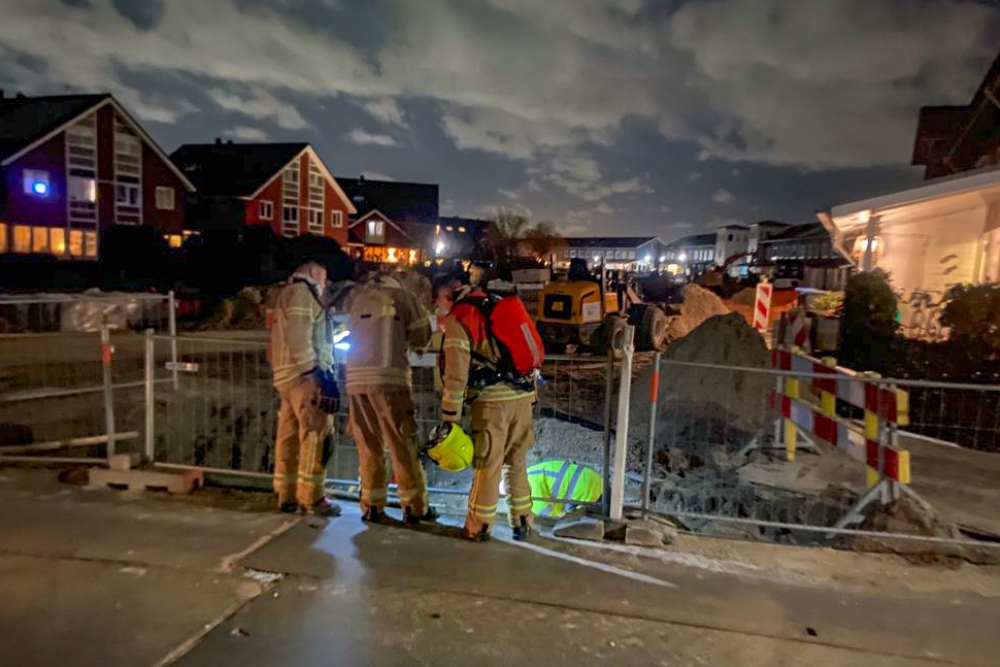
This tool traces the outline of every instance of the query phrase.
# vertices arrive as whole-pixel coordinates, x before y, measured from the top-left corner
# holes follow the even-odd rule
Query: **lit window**
[[[7,253],[7,225],[4,223],[0,223],[0,254]]]
[[[65,229],[54,228],[50,230],[50,250],[53,255],[61,256],[66,254],[66,246]]]
[[[28,169],[23,171],[23,183],[24,193],[30,195],[44,198],[49,196],[51,187],[49,177],[49,171]]]
[[[381,221],[368,221],[368,239],[380,239],[384,234],[384,223]]]
[[[85,243],[84,254],[88,257],[96,258],[98,254],[97,232],[85,232],[84,237]]]
[[[167,236],[168,244],[170,248],[177,249],[181,248],[183,244],[184,238],[181,234],[171,234]]]
[[[264,200],[259,202],[259,215],[260,219],[265,220],[273,220],[273,202],[269,200]]]
[[[86,178],[74,176],[69,176],[67,189],[70,202],[91,203],[96,202],[96,181],[92,178]]]
[[[446,226],[446,231],[451,232],[454,230],[453,226]]]
[[[48,236],[48,228],[42,227],[32,228],[32,252],[38,254],[48,253],[49,249]]]
[[[14,227],[14,252],[19,253],[31,253],[31,227],[19,225]]]
[[[74,230],[71,230],[69,236],[69,252],[71,256],[78,257],[83,256],[83,232]]]
[[[341,228],[343,225],[343,212],[338,210],[331,211],[331,223],[333,228]]]
[[[459,228],[458,226],[458,231],[461,233],[466,233],[466,229],[464,226],[460,226]]]
[[[633,260],[635,259],[636,255],[635,251],[629,251],[628,254],[628,259]]]
[[[170,211],[175,210],[175,190],[169,187],[157,186],[155,192],[156,208],[159,210],[166,210]]]

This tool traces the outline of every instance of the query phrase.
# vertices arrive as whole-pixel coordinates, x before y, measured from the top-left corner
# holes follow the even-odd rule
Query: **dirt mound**
[[[947,522],[937,514],[929,504],[922,500],[909,495],[903,495],[901,498],[882,507],[875,505],[875,509],[868,516],[859,528],[864,530],[953,539],[962,539],[962,535],[956,526]]]
[[[734,303],[744,306],[755,306],[757,289],[752,287],[741,290],[732,296],[731,299]]]
[[[731,312],[717,295],[706,289],[694,284],[689,284],[684,287],[682,291],[683,300],[677,308],[679,315],[674,317],[668,322],[667,340],[676,340],[682,338],[701,325],[705,321],[714,316],[727,314]]]

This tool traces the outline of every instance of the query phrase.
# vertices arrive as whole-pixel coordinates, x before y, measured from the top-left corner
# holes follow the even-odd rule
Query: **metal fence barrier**
[[[883,481],[890,492],[878,499],[886,503],[904,494],[923,500],[944,520],[958,526],[964,534],[915,537],[911,539],[947,542],[991,535],[1000,538],[1000,510],[991,499],[1000,480],[1000,457],[973,451],[996,439],[985,418],[996,419],[993,409],[1000,397],[1000,387],[924,382],[836,374],[831,368],[819,373],[763,368],[748,368],[657,359],[652,372],[639,378],[633,398],[633,428],[628,461],[630,485],[627,502],[648,511],[679,517],[690,529],[711,534],[803,543],[825,542],[833,535],[885,535],[885,529],[861,522],[866,516],[858,510],[872,500],[872,489]],[[867,384],[869,397],[909,396],[909,424],[874,420],[874,415],[846,399]],[[913,474],[903,479],[874,445],[880,442],[889,452],[903,452]],[[793,382],[799,401],[773,401],[770,394]],[[792,428],[793,447],[788,446],[790,405],[797,405],[793,418],[816,429]],[[873,464],[881,468],[873,480]]]
[[[278,396],[271,383],[271,370],[267,356],[268,345],[265,332],[219,332],[211,334],[177,336],[150,335],[146,342],[147,412],[144,447],[151,461],[163,466],[186,467],[266,478],[273,468]],[[537,444],[532,453],[534,460],[564,459],[607,471],[606,443],[611,430],[605,419],[608,362],[602,358],[554,357],[546,362],[536,405]],[[435,385],[436,355],[411,356],[412,390],[420,441],[425,440],[439,420],[439,397]],[[333,430],[329,441],[327,470],[331,481],[356,487],[359,465],[356,446],[348,430],[346,400],[333,418]],[[469,492],[472,476],[471,470],[453,475],[427,464],[428,482],[433,492],[446,496],[460,496]],[[176,390],[170,380],[173,369],[179,374]],[[170,363],[175,345],[177,350],[176,363]]]
[[[144,383],[142,330],[152,327],[165,331],[175,330],[173,295],[101,293],[26,295],[0,295],[0,459],[5,460],[94,460],[104,458],[117,447],[123,451],[137,446],[143,418],[142,389]],[[109,414],[117,417],[109,422]]]

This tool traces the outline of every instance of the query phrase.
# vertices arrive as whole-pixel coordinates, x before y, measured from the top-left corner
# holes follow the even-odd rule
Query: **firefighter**
[[[310,261],[298,268],[277,298],[271,335],[273,383],[280,397],[275,453],[274,486],[280,510],[289,513],[297,511],[322,516],[339,516],[340,508],[326,497],[324,491],[325,473],[323,443],[330,430],[330,417],[339,407],[339,395],[332,366],[332,324],[323,300],[327,277],[326,268]]]
[[[426,478],[420,461],[414,405],[411,394],[411,374],[407,353],[408,346],[417,349],[427,346],[431,333],[429,317],[413,295],[403,287],[396,277],[372,273],[353,289],[346,302],[350,325],[352,345],[347,361],[346,389],[349,396],[349,427],[358,447],[361,483],[361,509],[366,522],[383,522],[387,496],[388,477],[385,450],[388,445],[406,525],[414,525],[423,520],[433,520],[434,514],[428,504]]]
[[[599,501],[603,492],[603,479],[597,471],[587,466],[560,460],[548,460],[534,465],[528,468],[528,478],[533,498],[548,498],[571,501],[578,503],[593,503]],[[573,502],[565,503],[537,500],[532,504],[532,513],[537,516],[554,519],[562,518],[575,507]]]
[[[531,494],[527,475],[526,454],[534,442],[533,407],[535,400],[534,383],[512,382],[496,379],[496,369],[502,365],[500,346],[486,332],[489,325],[479,307],[462,307],[487,298],[484,293],[466,286],[455,292],[455,304],[444,323],[441,424],[437,429],[437,439],[444,441],[462,416],[464,402],[470,400],[474,478],[470,492],[464,534],[467,539],[478,542],[488,542],[498,503],[501,475],[510,494],[508,519],[517,540],[527,540],[532,531]]]

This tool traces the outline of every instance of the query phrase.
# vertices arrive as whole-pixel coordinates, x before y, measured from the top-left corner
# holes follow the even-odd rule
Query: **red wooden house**
[[[49,254],[59,258],[98,259],[100,233],[113,225],[148,226],[161,230],[176,246],[185,230],[185,197],[195,187],[174,165],[155,142],[112,96],[105,94],[5,98],[0,91],[0,167],[4,178],[0,187],[0,253]]]
[[[277,235],[288,237],[311,234],[335,240],[342,246],[347,246],[349,217],[357,211],[314,149],[308,143],[278,143],[238,144],[217,140],[213,144],[183,145],[170,156],[175,164],[199,189],[190,218],[191,228],[202,230],[233,230],[245,226],[268,226]]]

